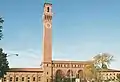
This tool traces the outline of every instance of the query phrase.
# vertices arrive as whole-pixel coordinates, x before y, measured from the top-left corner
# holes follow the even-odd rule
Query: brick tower
[[[51,73],[52,59],[52,4],[50,3],[44,3],[44,7],[43,20],[43,60],[42,65],[44,73],[43,74],[43,78],[44,82],[51,82],[52,72]]]

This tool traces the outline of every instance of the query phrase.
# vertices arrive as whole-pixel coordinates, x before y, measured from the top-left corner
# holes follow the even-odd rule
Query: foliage
[[[75,78],[66,77],[59,74],[56,74],[54,81],[55,82],[75,82]]]
[[[6,72],[9,68],[7,58],[7,54],[3,53],[3,51],[0,47],[0,78],[3,78],[5,76],[3,75],[7,73]]]
[[[65,78],[65,76],[62,82],[75,82],[75,78]]]
[[[94,80],[92,79],[96,80],[97,80],[98,75],[97,77],[98,73],[98,69],[92,64],[88,64],[90,65],[86,65],[84,68],[84,77],[89,81]]]
[[[59,73],[58,72],[55,76],[54,82],[62,82],[63,78],[63,76]]]
[[[2,17],[0,17],[0,40],[1,40],[3,36],[2,32],[3,26],[2,25],[4,21]]]
[[[95,81],[96,82],[101,82],[102,78],[102,73],[101,75],[102,70],[107,70],[111,62],[112,60],[113,62],[113,56],[109,54],[105,53],[101,53],[103,54],[99,54],[94,57],[93,58],[93,64],[86,65],[84,68],[84,73],[87,80],[89,80],[94,79]]]
[[[108,68],[111,63],[111,61],[113,61],[114,60],[112,55],[111,55],[107,53],[104,53],[96,55],[93,59],[94,59],[94,64],[100,68],[103,69],[108,69]]]

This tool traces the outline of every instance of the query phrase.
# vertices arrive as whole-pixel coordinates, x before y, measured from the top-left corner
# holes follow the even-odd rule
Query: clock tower
[[[43,59],[42,63],[43,71],[43,78],[44,82],[51,82],[52,73],[51,68],[52,70],[52,4],[50,3],[46,3],[48,2],[44,3],[44,7],[43,18]]]
[[[50,62],[52,59],[52,4],[50,3],[44,3],[44,7],[43,20],[43,61],[46,62]]]

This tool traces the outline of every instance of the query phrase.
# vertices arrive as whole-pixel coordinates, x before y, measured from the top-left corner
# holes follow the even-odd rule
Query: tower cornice
[[[52,5],[52,3],[46,2],[45,1],[44,6],[47,5]]]

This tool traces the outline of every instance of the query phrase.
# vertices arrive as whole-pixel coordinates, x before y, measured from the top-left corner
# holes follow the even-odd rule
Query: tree
[[[2,25],[4,21],[2,17],[0,17],[0,40],[1,40],[3,36],[2,31],[3,28]]]
[[[3,53],[3,49],[1,47],[0,50],[0,79],[3,78],[9,68],[8,64],[9,64],[7,60],[7,54]]]
[[[109,66],[114,59],[113,60],[113,56],[107,53],[101,53],[103,54],[99,54],[94,57],[93,56],[94,63],[95,65],[102,69],[108,69]]]
[[[95,64],[88,64],[90,65],[86,65],[84,68],[84,75],[85,79],[89,81],[96,80],[97,80],[98,69],[93,65]]]
[[[66,77],[59,74],[56,74],[55,77],[54,82],[75,82],[75,78]]]
[[[104,70],[107,70],[110,64],[113,60],[113,56],[109,54],[105,53],[101,53],[103,54],[99,54],[94,57],[93,58],[93,63],[89,65],[86,65],[84,68],[84,72],[85,76],[88,80],[91,79],[89,80],[94,79],[95,81],[96,82],[101,82],[102,78],[102,74],[100,73]]]
[[[62,76],[58,74],[56,74],[55,78],[55,82],[62,82]]]
[[[2,79],[6,73],[9,68],[8,64],[9,64],[7,60],[7,54],[3,52],[3,50],[4,49],[0,48],[0,80],[2,80]],[[0,41],[3,37],[3,32],[2,34],[3,26],[2,25],[4,21],[2,17],[0,17]]]

